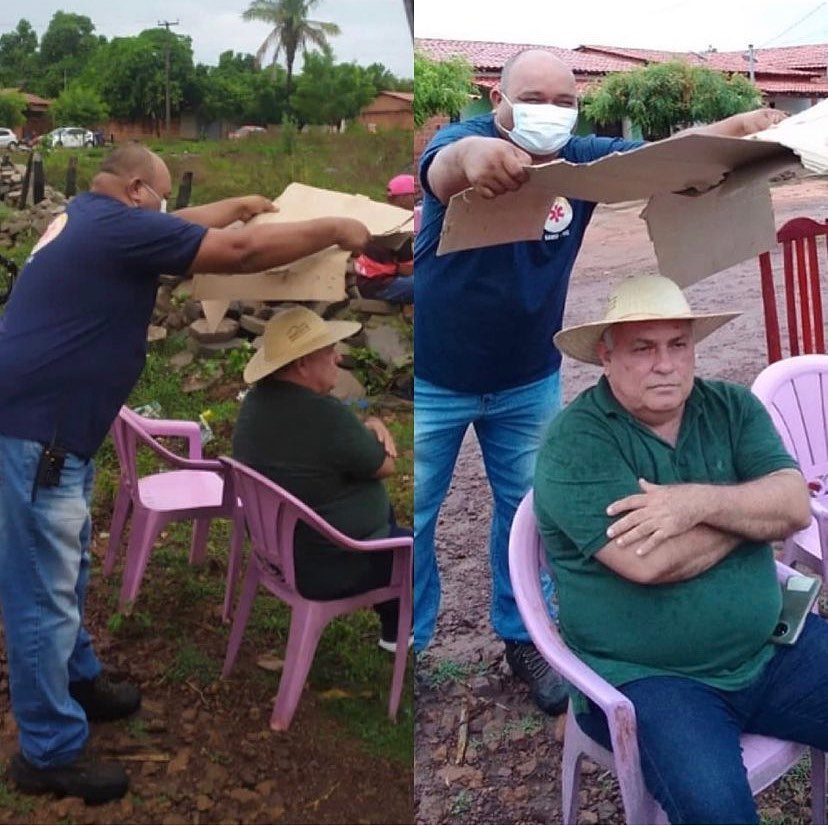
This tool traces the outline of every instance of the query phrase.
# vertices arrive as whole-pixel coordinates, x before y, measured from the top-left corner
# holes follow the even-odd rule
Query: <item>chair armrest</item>
[[[147,433],[155,437],[177,437],[186,439],[188,443],[188,459],[193,460],[201,460],[203,456],[202,450],[200,429],[198,423],[186,420],[153,419],[142,417],[141,425]]]
[[[810,505],[812,516],[818,520],[828,521],[828,505],[824,499],[813,497],[810,502]]]

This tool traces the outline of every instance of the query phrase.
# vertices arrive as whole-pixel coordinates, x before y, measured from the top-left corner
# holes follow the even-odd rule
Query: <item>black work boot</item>
[[[100,763],[85,757],[80,757],[68,764],[56,767],[38,768],[25,759],[22,754],[16,754],[11,759],[9,765],[9,775],[20,791],[30,794],[53,794],[59,797],[69,796],[82,798],[86,804],[99,804],[122,798],[128,790],[129,781],[124,769],[116,763]]]
[[[69,687],[70,694],[83,708],[89,721],[113,721],[130,715],[140,708],[141,696],[138,687],[128,682],[115,682],[102,673],[93,679],[70,682]]]
[[[507,662],[515,676],[529,685],[536,705],[548,715],[559,715],[566,711],[568,703],[568,692],[564,681],[542,656],[532,642],[505,641],[505,652]]]

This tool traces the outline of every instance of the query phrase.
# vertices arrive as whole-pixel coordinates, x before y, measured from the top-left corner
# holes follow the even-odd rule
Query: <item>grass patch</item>
[[[183,640],[174,661],[164,671],[163,679],[167,682],[179,684],[193,680],[202,686],[210,684],[218,678],[220,671],[220,666],[216,660],[194,646],[190,640]]]

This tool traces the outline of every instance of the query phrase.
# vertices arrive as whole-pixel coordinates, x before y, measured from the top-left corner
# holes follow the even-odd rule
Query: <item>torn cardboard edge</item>
[[[562,159],[529,168],[529,180],[519,189],[487,200],[470,188],[452,197],[447,210],[437,254],[542,238],[543,229],[556,196],[603,203],[643,200],[649,201],[643,213],[662,273],[687,285],[773,247],[775,240],[774,218],[767,179],[785,169],[801,168],[800,160],[792,149],[777,142],[757,141],[692,133],[649,144],[624,153],[615,153],[590,163],[576,165]]]
[[[193,282],[193,297],[201,300],[210,329],[215,329],[233,300],[288,301],[339,301],[346,297],[345,276],[349,252],[333,246],[284,265],[262,272],[250,274],[195,274]],[[354,195],[292,182],[274,202],[279,208],[278,212],[262,213],[251,219],[250,225],[291,222],[327,217],[349,217],[362,221],[379,243],[397,243],[399,236],[413,235],[414,216],[412,211],[375,201],[363,195]]]

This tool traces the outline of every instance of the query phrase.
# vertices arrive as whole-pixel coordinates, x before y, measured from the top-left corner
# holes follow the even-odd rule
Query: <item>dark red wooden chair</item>
[[[777,241],[781,248],[782,272],[781,289],[784,296],[789,352],[789,356],[826,352],[825,343],[820,269],[828,269],[828,222],[818,222],[808,218],[795,218],[784,224],[777,232]],[[782,359],[782,337],[777,306],[777,279],[774,273],[771,251],[759,255],[766,338],[769,364]]]

